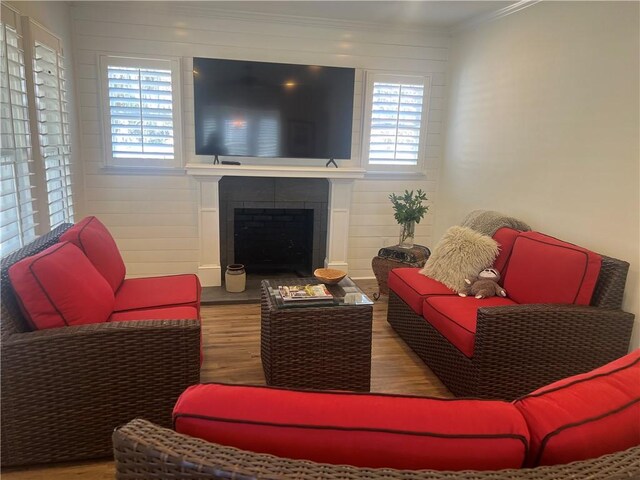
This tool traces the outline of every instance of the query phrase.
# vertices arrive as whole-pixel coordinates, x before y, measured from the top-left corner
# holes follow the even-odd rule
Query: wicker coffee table
[[[311,389],[325,389],[370,391],[372,323],[372,302],[355,284],[348,276],[337,284],[327,286],[333,296],[332,300],[284,302],[278,291],[278,285],[314,284],[319,282],[314,278],[263,280],[261,286],[261,354],[263,368],[267,384],[280,387]]]

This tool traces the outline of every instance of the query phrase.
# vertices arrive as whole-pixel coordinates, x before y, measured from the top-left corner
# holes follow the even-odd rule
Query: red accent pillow
[[[640,444],[640,349],[624,357],[588,373],[567,378],[544,387],[514,402],[528,423],[531,439],[530,466],[562,464],[597,457],[632,447]]]
[[[10,281],[27,320],[34,329],[42,329],[105,322],[111,314],[114,306],[114,295],[111,287],[83,253],[71,243],[63,242],[52,246],[36,255],[24,259],[11,266],[8,272]]]
[[[67,241],[72,243],[83,251],[96,268],[108,282],[114,292],[119,288],[125,278],[126,268],[118,248],[112,236],[103,224],[94,216],[89,216],[69,229],[61,235],[60,241]]]
[[[508,264],[515,241],[518,236],[521,232],[517,230],[506,227],[504,227],[497,230],[492,237],[499,245],[500,249],[499,253],[494,262],[493,267],[499,271],[501,275],[501,281],[499,282],[502,286],[508,266]]]
[[[589,305],[598,277],[601,265],[601,256],[586,249],[537,232],[523,232],[515,240],[504,282],[504,287],[509,297],[520,304],[546,303]]]
[[[528,433],[525,422],[515,407],[507,402],[467,399],[461,400],[343,392],[308,392],[262,387],[234,385],[204,384],[190,387],[179,397],[173,412],[175,431],[209,441],[256,452],[267,453],[283,457],[335,464],[345,464],[363,467],[387,467],[400,469],[491,470],[521,467],[527,455]]]

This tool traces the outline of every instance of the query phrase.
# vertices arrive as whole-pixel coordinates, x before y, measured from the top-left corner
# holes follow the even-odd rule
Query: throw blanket
[[[461,226],[467,227],[488,236],[492,236],[499,229],[503,227],[507,227],[523,231],[530,231],[531,229],[529,225],[515,218],[507,216],[495,211],[485,210],[474,210],[468,214],[462,222]]]

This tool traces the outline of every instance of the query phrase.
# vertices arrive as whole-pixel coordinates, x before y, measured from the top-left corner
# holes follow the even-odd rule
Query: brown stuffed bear
[[[458,293],[460,296],[465,297],[468,295],[472,295],[479,299],[494,296],[499,296],[506,297],[506,291],[497,283],[500,279],[500,275],[498,271],[492,268],[488,268],[481,271],[475,279],[465,279],[467,286],[464,291]]]

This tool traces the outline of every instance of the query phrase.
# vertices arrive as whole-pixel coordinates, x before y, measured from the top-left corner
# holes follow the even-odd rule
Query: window
[[[181,167],[181,154],[179,76],[180,72],[178,60],[139,59],[108,56],[102,56],[100,60],[102,75],[104,115],[105,116],[106,164],[110,166],[131,167]]]
[[[22,47],[21,25],[18,14],[2,5],[2,23],[0,23],[0,37],[1,55],[0,64],[1,122],[0,171],[0,255],[4,256],[36,238],[35,213],[32,194],[31,174],[33,167],[33,160],[31,156],[31,145],[24,54]]]
[[[367,94],[363,148],[365,163],[370,170],[418,171],[422,169],[425,143],[429,92],[429,77],[403,76],[372,73],[367,76]]]
[[[61,40],[29,17],[22,17],[22,26],[25,36],[26,72],[31,121],[31,136],[35,166],[34,182],[37,194],[37,209],[39,213],[39,233],[43,233],[63,223],[74,221],[73,209],[72,178],[70,155],[70,137],[62,44]]]

